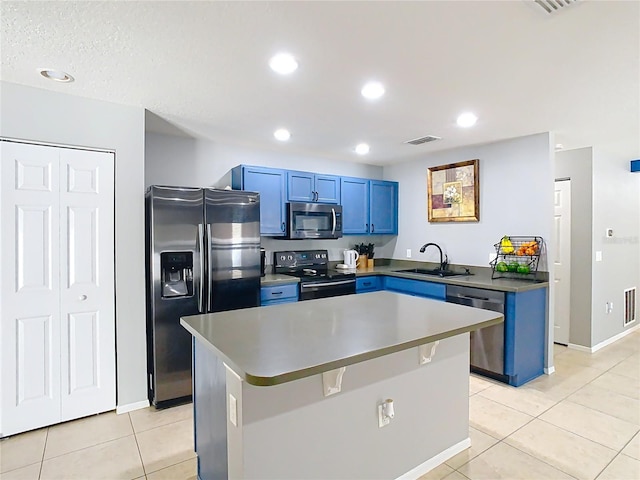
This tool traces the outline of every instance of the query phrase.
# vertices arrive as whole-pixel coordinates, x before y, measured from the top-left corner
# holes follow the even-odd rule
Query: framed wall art
[[[427,188],[428,222],[479,222],[479,160],[475,159],[456,163],[428,168]]]

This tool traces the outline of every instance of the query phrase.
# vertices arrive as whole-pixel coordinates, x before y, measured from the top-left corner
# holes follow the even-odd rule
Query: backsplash
[[[337,261],[342,262],[343,256],[342,252],[346,249],[351,249],[357,244],[363,243],[367,244],[372,243],[375,245],[375,258],[389,258],[395,246],[396,236],[382,236],[370,235],[368,236],[350,235],[334,240],[281,240],[270,237],[261,237],[261,246],[265,249],[266,255],[266,264],[270,266],[273,264],[273,252],[277,251],[294,250],[307,250],[322,249],[328,251],[330,261]],[[266,269],[269,271],[270,267]]]

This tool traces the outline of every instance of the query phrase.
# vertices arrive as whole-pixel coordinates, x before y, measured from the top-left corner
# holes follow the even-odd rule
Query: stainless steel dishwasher
[[[470,355],[471,371],[479,373],[504,381],[508,380],[504,372],[504,321],[502,323],[470,332]],[[505,306],[505,292],[475,288],[446,285],[446,302],[453,303],[490,310],[504,314]]]

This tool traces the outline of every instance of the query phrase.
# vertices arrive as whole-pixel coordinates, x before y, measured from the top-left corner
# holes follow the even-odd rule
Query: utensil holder
[[[367,261],[367,268],[374,268],[374,259],[372,258],[368,258]]]
[[[368,260],[368,256],[365,254],[360,254],[356,264],[357,269],[363,269],[367,268]]]

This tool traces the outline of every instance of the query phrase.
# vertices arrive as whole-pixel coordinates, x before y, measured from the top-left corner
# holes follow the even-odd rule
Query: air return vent
[[[635,287],[624,290],[624,326],[628,325],[636,320],[636,287]]]
[[[564,8],[569,6],[578,2],[580,0],[533,0],[533,3],[537,4],[541,8],[548,14],[553,14],[558,12]]]
[[[422,137],[407,141],[403,142],[407,144],[418,145],[439,140],[442,138],[440,137],[431,135],[427,135],[427,136]]]

